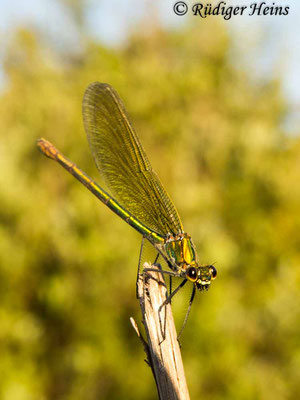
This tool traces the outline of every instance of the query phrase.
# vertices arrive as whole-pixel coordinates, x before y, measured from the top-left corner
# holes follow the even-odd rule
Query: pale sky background
[[[299,133],[300,117],[300,0],[265,0],[267,5],[290,6],[289,16],[233,16],[231,20],[225,21],[237,47],[243,56],[240,61],[254,74],[262,78],[272,76],[280,71],[283,78],[283,89],[291,111],[286,127],[291,132]],[[85,24],[88,28],[90,34],[105,44],[112,46],[118,46],[123,43],[130,32],[135,29],[138,23],[150,19],[155,15],[164,27],[171,28],[179,28],[192,18],[190,11],[184,16],[178,16],[174,14],[173,7],[175,0],[85,0]],[[1,60],[7,39],[19,26],[34,26],[47,31],[51,40],[59,46],[76,46],[79,41],[78,33],[60,0],[0,0],[0,74],[1,72]],[[256,0],[226,0],[227,5],[251,5]],[[187,5],[191,7],[196,1],[186,0]],[[204,19],[197,17],[198,24],[205,23]],[[212,0],[213,5],[220,2]],[[2,82],[6,78],[2,75]],[[149,6],[152,11],[149,15]],[[252,46],[256,45],[254,52]],[[206,4],[210,1],[202,1]],[[223,18],[219,16],[214,18]]]

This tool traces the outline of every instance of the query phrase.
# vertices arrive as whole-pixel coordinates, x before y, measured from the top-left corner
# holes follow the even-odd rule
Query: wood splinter
[[[164,279],[161,273],[153,271],[147,271],[139,275],[138,284],[138,297],[142,313],[142,321],[145,328],[147,339],[147,343],[142,336],[135,321],[131,318],[131,323],[142,343],[147,357],[147,362],[151,368],[154,376],[160,400],[190,400],[186,381],[180,349],[170,303],[160,311],[160,317],[158,312],[161,305],[166,300],[167,292]],[[144,268],[149,268],[159,270],[155,265],[144,264]]]

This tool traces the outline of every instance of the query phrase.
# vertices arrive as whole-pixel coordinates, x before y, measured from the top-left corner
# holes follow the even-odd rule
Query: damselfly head
[[[208,290],[208,289],[210,285],[211,281],[215,279],[217,275],[217,271],[215,267],[212,265],[208,265],[204,266],[191,266],[187,268],[186,273],[186,278],[195,284],[198,290],[202,291],[203,290]]]

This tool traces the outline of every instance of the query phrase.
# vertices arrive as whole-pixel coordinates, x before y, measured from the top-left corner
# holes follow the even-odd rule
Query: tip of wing
[[[96,81],[88,85],[88,86],[85,91],[84,97],[88,94],[92,93],[91,92],[95,93],[96,92],[102,92],[108,90],[109,92],[112,88],[112,86],[106,83],[101,83]]]

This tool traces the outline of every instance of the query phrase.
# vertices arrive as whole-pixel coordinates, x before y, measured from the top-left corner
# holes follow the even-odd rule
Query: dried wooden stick
[[[170,304],[162,308],[159,315],[159,309],[165,300],[167,292],[164,279],[161,273],[149,271],[139,275],[138,284],[138,296],[143,318],[142,320],[145,327],[147,338],[147,343],[142,337],[134,320],[130,319],[134,328],[142,341],[147,357],[147,361],[151,368],[156,382],[160,400],[188,400],[190,399],[186,382],[178,340]],[[154,265],[145,264],[143,268],[160,269]]]

